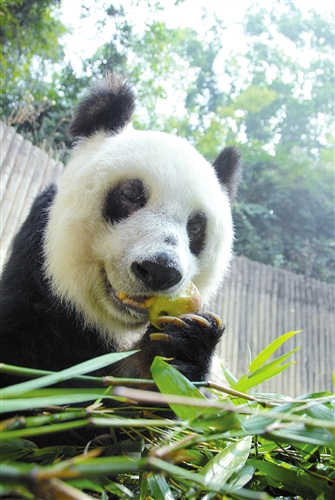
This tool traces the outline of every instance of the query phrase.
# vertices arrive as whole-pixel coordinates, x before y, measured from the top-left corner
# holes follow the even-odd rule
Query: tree
[[[334,70],[331,54],[334,50],[332,33],[333,19],[322,18],[313,8],[308,14],[304,14],[292,4],[278,3],[270,12],[253,4],[248,13],[244,22],[244,30],[249,39],[249,49],[245,56],[248,63],[248,74],[244,93],[257,86],[271,93],[272,99],[267,99],[258,110],[245,109],[244,121],[247,135],[250,139],[257,139],[267,143],[280,141],[280,147],[285,147],[288,152],[292,146],[299,144],[310,155],[317,156],[320,149],[325,146],[324,132],[334,129],[332,117],[333,104]]]
[[[0,30],[0,42],[1,60],[3,68],[2,81],[2,90],[10,84],[16,82],[20,83],[23,77],[26,77],[32,68],[32,61],[37,58],[36,64],[43,65],[44,60],[59,61],[62,55],[62,50],[58,40],[65,31],[65,27],[54,16],[54,12],[58,6],[59,8],[60,0],[39,0],[39,2],[32,0],[4,0],[0,8],[1,21]]]
[[[247,147],[241,146],[245,163],[244,178],[234,209],[234,218],[236,230],[235,252],[266,264],[287,269],[295,272],[326,281],[334,282],[334,238],[333,171],[322,162],[308,157],[301,148],[296,147],[291,150],[289,155],[273,157],[269,153],[260,151],[258,155]]]
[[[0,9],[1,22],[0,29],[0,48],[2,69],[1,82],[0,107],[1,113],[6,119],[9,124],[15,124],[18,131],[23,133],[27,138],[40,145],[46,142],[51,129],[55,129],[58,118],[51,109],[59,96],[50,85],[45,82],[45,76],[49,68],[48,63],[54,63],[60,61],[63,56],[63,50],[59,40],[66,30],[56,16],[60,5],[60,0],[23,0],[3,0]],[[54,138],[50,137],[51,145],[55,144]]]
[[[334,281],[335,276],[334,245],[334,170],[332,150],[334,144],[332,112],[334,103],[334,68],[331,60],[332,54],[332,20],[321,17],[314,9],[305,15],[292,5],[279,4],[270,11],[258,8],[253,4],[244,21],[245,34],[250,37],[246,59],[248,63],[248,70],[238,96],[232,100],[231,106],[240,132],[244,132],[245,179],[235,213],[237,228],[236,251],[253,259],[327,281]],[[236,54],[231,64],[236,62]]]

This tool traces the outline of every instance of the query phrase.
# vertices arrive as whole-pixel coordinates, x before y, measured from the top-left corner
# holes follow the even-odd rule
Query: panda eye
[[[205,214],[201,212],[197,212],[190,217],[187,224],[187,231],[189,239],[189,244],[191,252],[196,256],[200,253],[203,248],[205,241],[205,234],[206,224],[207,220]]]
[[[190,221],[188,224],[188,234],[193,237],[197,237],[201,233],[203,226],[203,221],[199,220],[193,220],[195,221]]]
[[[120,191],[120,201],[126,206],[134,205],[135,206],[139,205],[142,206],[142,202],[145,195],[143,185],[140,180],[139,182],[135,181],[130,181],[132,182],[128,182],[121,186]]]
[[[103,215],[106,220],[113,223],[118,222],[128,217],[133,213],[146,205],[147,198],[143,182],[139,179],[131,179],[122,182],[108,192],[106,197],[103,211]]]

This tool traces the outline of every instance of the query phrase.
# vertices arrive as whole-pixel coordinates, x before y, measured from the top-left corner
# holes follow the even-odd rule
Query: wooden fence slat
[[[213,309],[219,312],[228,311],[225,319],[229,326],[229,337],[235,344],[233,351],[234,358],[229,365],[236,376],[240,376],[247,368],[247,345],[249,345],[253,356],[277,337],[291,330],[304,330],[289,340],[275,355],[279,355],[300,346],[300,350],[293,356],[297,363],[277,377],[262,385],[259,389],[288,394],[293,396],[311,392],[333,390],[330,371],[335,369],[335,286],[286,271],[250,261],[243,257],[235,257],[232,267],[232,273],[224,285]],[[227,352],[229,348],[226,338],[220,348]]]
[[[6,158],[8,152],[11,147],[12,142],[17,134],[16,133],[14,129],[14,128],[7,126],[2,122],[0,120],[0,130],[1,152],[1,164],[3,164]]]
[[[8,234],[8,226],[11,233],[11,227],[10,223],[13,223],[14,218],[14,227],[17,228],[17,221],[19,214],[18,208],[21,202],[20,197],[18,194],[23,179],[27,164],[29,160],[32,149],[32,144],[27,141],[20,141],[19,144],[18,150],[15,150],[15,160],[12,156],[9,163],[11,171],[8,180],[6,191],[6,195],[3,200],[2,205],[2,222],[4,233]]]
[[[13,130],[6,130],[2,143],[3,147],[2,155],[1,170],[0,199],[1,204],[3,202],[5,194],[6,194],[11,175],[12,175],[17,155],[23,141],[23,137],[21,135],[13,133]],[[8,127],[10,129],[12,128]]]

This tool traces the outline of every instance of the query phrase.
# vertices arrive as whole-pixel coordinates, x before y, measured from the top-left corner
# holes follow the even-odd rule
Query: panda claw
[[[170,342],[171,339],[169,335],[161,332],[155,332],[150,334],[150,339],[152,340],[159,341]]]
[[[181,318],[172,316],[159,316],[155,321],[155,323],[158,327],[163,326],[168,323],[171,324],[173,324],[179,327],[183,327],[187,326],[186,324]]]
[[[216,314],[212,312],[204,312],[204,314],[207,314],[211,316],[216,322],[219,328],[221,328],[223,325],[223,323],[220,317]]]
[[[202,326],[208,328],[211,326],[210,322],[206,319],[203,317],[196,314],[185,314],[187,315],[182,315],[181,318],[189,318],[197,322]]]

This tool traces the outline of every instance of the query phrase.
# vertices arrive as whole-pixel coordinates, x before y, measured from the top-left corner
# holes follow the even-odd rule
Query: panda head
[[[100,86],[95,87],[79,107],[70,127],[70,133],[81,138],[74,150],[60,182],[54,202],[51,208],[45,238],[45,252],[46,272],[56,296],[65,301],[92,326],[107,338],[120,341],[126,332],[140,330],[148,321],[145,299],[153,296],[177,294],[192,280],[198,288],[206,305],[220,284],[231,258],[233,231],[231,215],[231,202],[235,192],[240,170],[240,157],[234,148],[225,148],[211,166],[186,140],[159,132],[138,131],[131,128],[130,123],[134,105],[134,95],[130,86],[114,76],[108,76]]]

